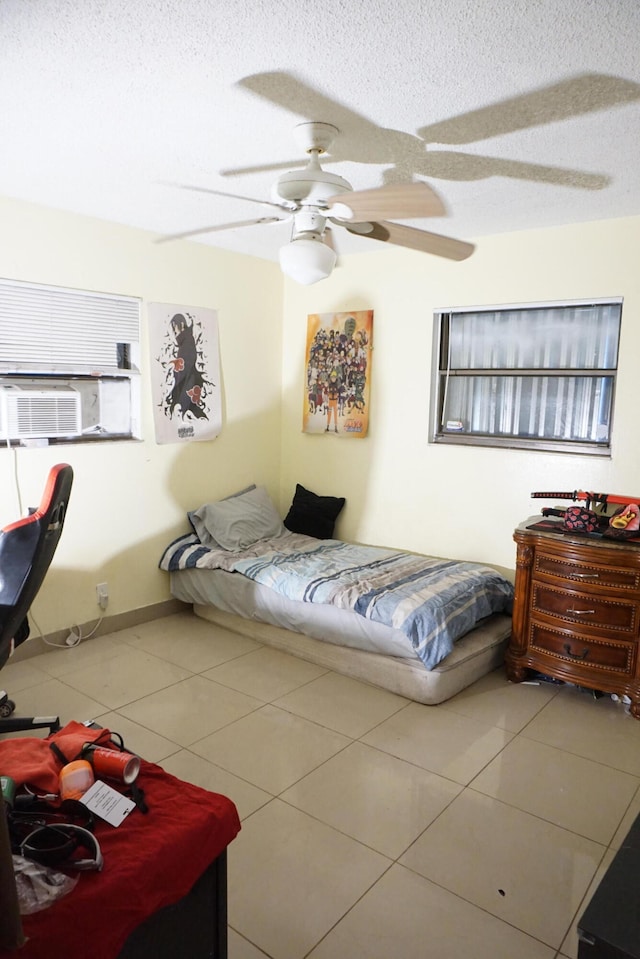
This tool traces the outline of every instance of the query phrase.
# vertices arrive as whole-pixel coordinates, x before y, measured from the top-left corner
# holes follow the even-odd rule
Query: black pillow
[[[344,497],[320,496],[304,488],[301,484],[296,484],[296,491],[289,511],[284,521],[285,527],[293,532],[307,535],[322,539],[332,538],[335,522],[346,501]]]

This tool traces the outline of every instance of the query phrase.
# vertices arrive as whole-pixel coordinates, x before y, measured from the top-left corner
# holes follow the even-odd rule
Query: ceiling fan
[[[353,234],[454,260],[464,260],[474,252],[473,244],[390,221],[446,215],[444,204],[432,188],[423,182],[393,182],[378,188],[355,191],[346,179],[322,169],[319,157],[329,150],[339,131],[333,124],[316,121],[297,124],[293,133],[299,146],[309,157],[306,167],[280,174],[272,189],[272,200],[263,200],[187,184],[171,184],[181,188],[254,202],[279,210],[280,214],[201,228],[161,237],[156,242],[164,242],[237,227],[292,220],[292,238],[280,251],[280,262],[283,272],[298,282],[307,285],[330,276],[337,259],[331,226],[340,226]]]

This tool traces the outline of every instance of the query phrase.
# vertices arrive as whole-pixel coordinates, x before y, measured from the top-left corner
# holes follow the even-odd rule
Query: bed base
[[[210,605],[194,604],[193,609],[196,615],[214,624],[344,675],[381,687],[411,700],[427,705],[436,705],[447,700],[502,664],[505,650],[511,631],[511,617],[503,614],[494,614],[456,643],[454,651],[433,670],[427,670],[418,659],[399,658],[342,646],[316,639],[273,625],[227,612]]]

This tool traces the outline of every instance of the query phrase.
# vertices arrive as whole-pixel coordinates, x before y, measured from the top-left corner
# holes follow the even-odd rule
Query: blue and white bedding
[[[319,540],[303,535],[286,532],[276,537],[254,543],[250,548],[235,552],[203,546],[195,534],[184,535],[168,546],[159,567],[170,572],[186,569],[220,569],[240,574],[275,591],[287,599],[307,603],[328,604],[401,631],[409,640],[417,656],[428,669],[432,669],[452,651],[455,642],[493,612],[511,613],[513,597],[513,585],[492,568],[475,563],[444,560],[382,548],[349,544],[335,540]]]

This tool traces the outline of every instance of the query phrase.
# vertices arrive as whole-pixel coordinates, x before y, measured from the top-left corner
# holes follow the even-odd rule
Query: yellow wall
[[[514,569],[513,527],[548,503],[530,500],[532,490],[581,488],[640,496],[640,447],[638,443],[640,328],[640,217],[483,238],[474,256],[460,264],[398,249],[353,256],[327,280],[308,288],[286,281],[283,335],[283,398],[281,487],[283,504],[289,502],[297,482],[318,493],[346,496],[347,502],[335,531],[340,538],[483,562]],[[428,444],[428,422],[434,308],[584,298],[624,296],[621,343],[612,458],[445,446]],[[341,439],[333,435],[308,435],[301,432],[304,374],[304,342],[307,314],[364,309],[374,309],[374,338],[370,431],[366,439]]]
[[[282,283],[278,265],[192,243],[153,245],[152,234],[10,200],[0,200],[0,277],[142,297],[143,442],[115,442],[0,451],[0,527],[20,516],[13,475],[16,466],[24,507],[38,505],[50,465],[69,461],[76,472],[66,523],[54,562],[33,608],[36,622],[45,633],[92,621],[98,614],[94,585],[107,580],[110,592],[109,615],[140,608],[169,599],[167,575],[156,569],[163,547],[187,529],[185,512],[253,482],[264,484],[277,498],[279,478]],[[223,388],[223,432],[214,442],[159,446],[155,443],[149,377],[146,305],[150,301],[214,308],[218,311]]]
[[[67,460],[75,467],[75,481],[65,530],[53,566],[33,608],[39,627],[48,632],[91,621],[97,614],[94,584],[106,580],[110,590],[109,614],[141,608],[168,599],[168,582],[156,564],[165,545],[186,529],[185,511],[253,482],[265,484],[285,515],[297,481],[319,493],[347,496],[336,531],[342,538],[491,563],[511,570],[514,566],[513,527],[537,509],[529,497],[532,489],[585,488],[640,495],[640,458],[637,423],[640,343],[640,281],[637,267],[640,217],[481,239],[471,260],[456,264],[394,248],[348,257],[328,280],[307,288],[283,280],[277,264],[185,242],[155,246],[149,233],[9,200],[0,200],[0,277],[143,297],[143,362],[147,359],[146,304],[149,300],[218,309],[223,380],[223,434],[212,442],[158,447],[154,440],[148,366],[143,366],[143,441],[17,450],[15,462],[24,505],[37,505],[50,464]],[[621,350],[612,458],[428,445],[428,425],[433,309],[440,307],[603,297],[624,296]],[[301,434],[306,314],[366,308],[375,310],[370,434],[361,440]],[[0,526],[19,515],[14,482],[14,453],[0,448]]]

